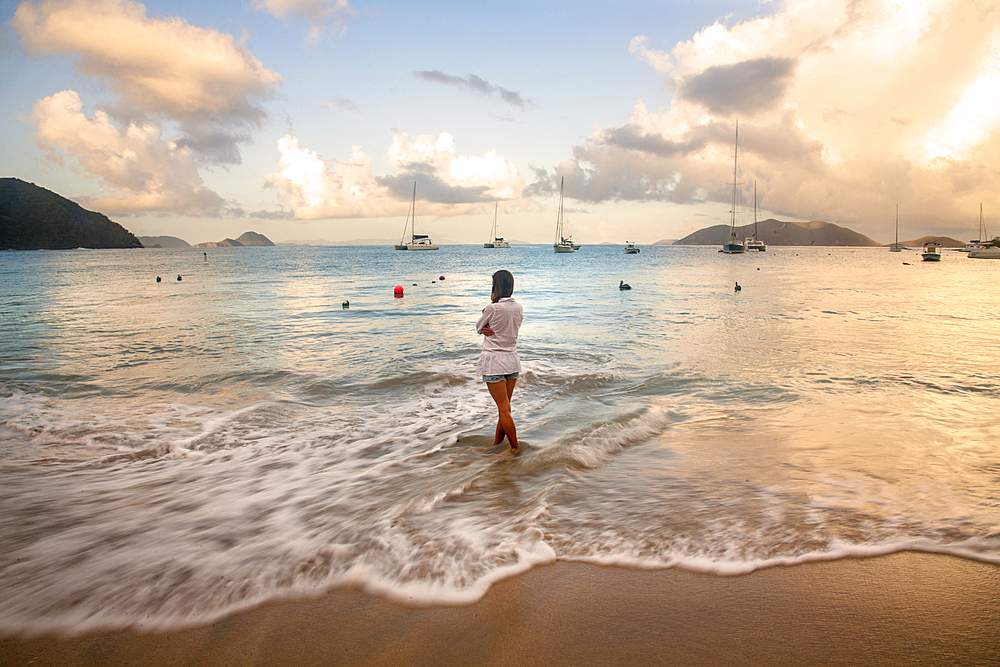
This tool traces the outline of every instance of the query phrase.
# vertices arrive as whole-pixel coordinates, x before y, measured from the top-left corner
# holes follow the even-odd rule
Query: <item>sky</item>
[[[886,243],[892,242],[897,205],[901,240],[937,233],[966,241],[977,236],[981,203],[989,236],[1000,234],[1000,6],[992,0],[741,0],[511,1],[506,3],[327,0],[149,0],[0,0],[0,175],[30,181],[109,216],[137,235],[171,235],[195,244],[257,231],[276,242],[400,240],[416,182],[416,229],[442,244],[488,241],[496,202],[502,236],[519,242],[548,243],[554,239],[560,182],[564,183],[566,228],[578,243],[653,243],[730,221],[738,124],[740,193],[751,206],[755,186],[761,219],[832,222]]]

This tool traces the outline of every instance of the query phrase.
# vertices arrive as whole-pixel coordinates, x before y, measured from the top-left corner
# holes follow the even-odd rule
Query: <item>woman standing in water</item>
[[[513,452],[517,452],[519,447],[514,423],[512,418],[510,402],[521,366],[516,347],[518,333],[523,317],[522,307],[511,296],[514,286],[514,278],[508,270],[500,270],[493,274],[491,302],[483,311],[476,325],[477,332],[485,336],[476,372],[481,375],[498,407],[499,415],[494,446],[498,445],[506,436]]]

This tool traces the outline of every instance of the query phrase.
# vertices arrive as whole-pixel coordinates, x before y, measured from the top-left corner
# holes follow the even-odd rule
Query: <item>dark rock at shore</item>
[[[87,210],[76,203],[42,187],[14,178],[1,178],[0,183],[0,249],[26,250],[87,248],[94,249],[121,248],[143,248],[141,241],[127,230],[100,213]]]

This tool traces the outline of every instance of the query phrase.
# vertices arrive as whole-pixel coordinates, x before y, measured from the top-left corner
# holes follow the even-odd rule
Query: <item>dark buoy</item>
[[[402,298],[404,295],[404,291],[402,286],[398,285],[394,287],[394,297],[397,298]]]
[[[622,281],[620,281],[619,289],[622,290],[628,290],[632,289],[630,285],[626,284]]]
[[[159,283],[161,282],[161,277],[159,276],[156,277],[156,282]]]
[[[177,276],[177,281],[182,281],[182,276],[180,275]]]
[[[438,277],[440,281],[444,281],[446,276],[442,275]]]
[[[349,300],[345,300],[342,304],[342,309],[349,309],[350,305]]]
[[[738,282],[735,282],[734,292],[738,292],[742,289]]]

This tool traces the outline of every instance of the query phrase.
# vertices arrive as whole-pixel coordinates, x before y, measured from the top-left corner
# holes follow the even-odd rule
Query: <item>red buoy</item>
[[[399,298],[403,297],[403,293],[404,291],[402,286],[398,285],[394,287],[394,296],[395,298]]]
[[[439,280],[443,281],[445,280],[445,276],[441,275],[439,278]]]

